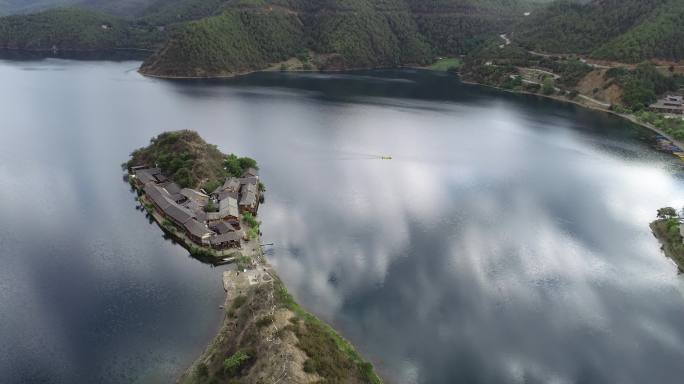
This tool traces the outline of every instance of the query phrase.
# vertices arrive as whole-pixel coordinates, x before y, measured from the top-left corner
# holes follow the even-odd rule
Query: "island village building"
[[[203,192],[187,188],[181,188],[175,183],[167,179],[158,168],[152,168],[132,167],[132,177],[136,184],[143,189],[144,193],[163,217],[173,223],[186,234],[188,238],[198,245],[219,250],[223,250],[231,248],[240,248],[242,239],[246,239],[245,231],[241,228],[240,215],[247,212],[256,215],[258,210],[260,199],[260,194],[258,186],[259,178],[256,169],[251,168],[246,171],[242,178],[228,177],[224,184],[208,195]]]

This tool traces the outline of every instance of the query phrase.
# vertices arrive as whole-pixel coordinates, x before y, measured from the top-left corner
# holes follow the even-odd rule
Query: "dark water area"
[[[612,116],[530,96],[515,95],[463,84],[449,76],[418,71],[382,71],[347,74],[262,74],[225,81],[166,81],[142,78],[135,71],[139,62],[81,62],[49,59],[37,61],[0,61],[2,136],[0,151],[0,383],[169,383],[198,355],[215,332],[220,319],[220,269],[199,262],[171,242],[135,208],[133,195],[122,181],[119,164],[154,135],[166,130],[193,129],[222,150],[257,158],[268,192],[260,213],[268,257],[293,294],[306,308],[332,324],[375,364],[389,383],[677,383],[684,377],[684,282],[647,228],[659,206],[684,206],[682,163],[653,149],[654,134]]]

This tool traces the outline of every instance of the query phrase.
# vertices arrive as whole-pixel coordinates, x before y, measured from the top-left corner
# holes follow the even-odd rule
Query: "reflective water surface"
[[[0,250],[0,383],[160,383],[172,381],[201,351],[218,327],[222,297],[220,270],[190,258],[135,209],[133,196],[122,179],[119,165],[131,151],[164,130],[194,129],[223,150],[257,158],[268,190],[261,214],[267,255],[300,303],[339,329],[392,383],[680,383],[684,373],[684,283],[673,264],[663,256],[647,225],[660,205],[684,206],[682,163],[652,149],[653,134],[611,116],[533,97],[513,95],[461,84],[453,77],[416,71],[390,71],[326,75],[261,74],[229,81],[173,82],[141,78],[134,70],[139,63],[138,62],[0,61]]]

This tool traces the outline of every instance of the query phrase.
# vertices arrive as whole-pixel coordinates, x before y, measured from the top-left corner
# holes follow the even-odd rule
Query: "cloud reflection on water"
[[[290,289],[304,305],[333,323],[393,381],[399,383],[580,382],[679,382],[683,374],[684,283],[661,253],[646,225],[660,205],[684,205],[681,164],[648,148],[648,135],[613,117],[526,96],[515,96],[460,84],[451,77],[415,72],[372,72],[387,79],[355,75],[311,76],[264,74],[221,82],[166,82],[142,78],[130,71],[131,63],[47,62],[32,64],[47,70],[23,72],[20,67],[0,62],[0,72],[8,82],[5,95],[7,139],[0,142],[0,212],[15,219],[0,221],[0,289],[0,378],[31,378],[36,367],[63,382],[112,382],[151,381],[156,369],[161,383],[198,353],[207,338],[221,294],[216,272],[188,258],[182,249],[160,238],[160,232],[132,208],[131,195],[121,181],[118,166],[130,151],[161,131],[192,128],[221,149],[257,158],[269,192],[261,213],[266,241],[277,244],[268,254]],[[370,155],[392,155],[392,161],[373,160]]]
[[[305,155],[297,154],[290,159],[304,170],[304,177],[292,176],[287,192],[307,198],[269,199],[264,222],[268,239],[275,241],[274,263],[298,297],[325,318],[336,323],[374,357],[380,356],[381,367],[399,382],[639,382],[651,377],[670,378],[675,360],[684,356],[680,341],[684,331],[675,318],[658,311],[683,314],[682,305],[665,299],[681,285],[646,227],[661,202],[681,203],[682,181],[672,177],[665,164],[653,163],[649,155],[640,159],[644,149],[627,142],[575,131],[564,118],[536,119],[505,109],[482,116],[478,110],[465,111],[458,107],[431,112],[429,132],[423,114],[407,106],[406,99],[400,109],[393,109],[388,119],[382,105],[347,107],[339,124],[355,128],[339,132],[332,140],[336,146],[349,147],[351,136],[361,152],[376,151],[386,132],[377,125],[392,126],[393,134],[384,141],[388,153],[398,154],[393,161],[362,160],[336,161],[304,165]],[[669,374],[659,374],[657,367],[644,367],[644,354],[652,354],[668,361]]]

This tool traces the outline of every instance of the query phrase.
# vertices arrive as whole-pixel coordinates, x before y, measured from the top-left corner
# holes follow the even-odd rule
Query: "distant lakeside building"
[[[654,112],[655,112],[684,115],[684,97],[679,95],[668,95],[658,101],[650,106],[649,109]]]

